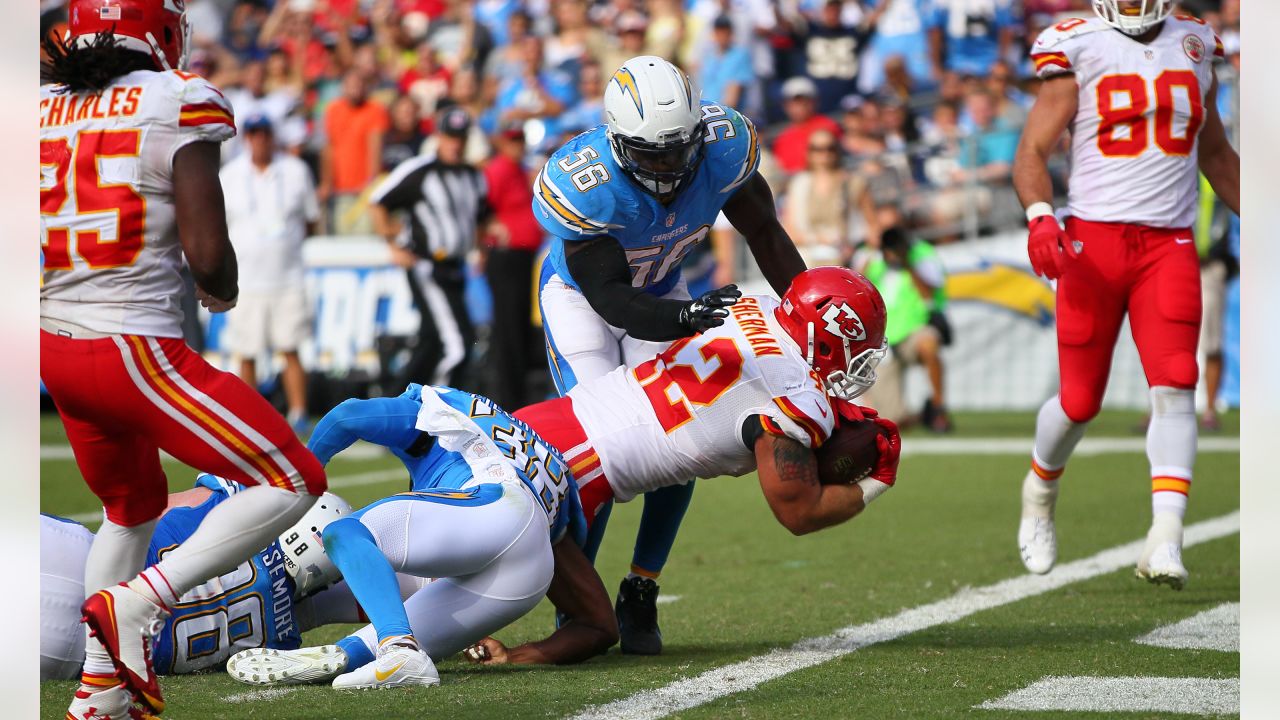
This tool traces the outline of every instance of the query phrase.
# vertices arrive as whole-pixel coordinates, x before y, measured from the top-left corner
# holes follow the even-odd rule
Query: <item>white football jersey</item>
[[[1205,98],[1212,86],[1214,57],[1223,57],[1222,43],[1202,20],[1178,15],[1165,20],[1157,39],[1144,45],[1096,18],[1070,18],[1042,32],[1030,52],[1039,78],[1074,73],[1079,89],[1078,111],[1071,126],[1071,172],[1069,182],[1069,211],[1072,216],[1091,221],[1127,223],[1163,228],[1189,228],[1195,221],[1198,186],[1197,138],[1205,120]]]
[[[633,367],[622,367],[602,377],[580,383],[569,392],[574,411],[619,502],[625,502],[644,492],[699,477],[739,476],[757,468],[753,449],[744,445],[743,430],[747,421],[760,422],[765,431],[791,438],[816,449],[831,433],[835,422],[834,411],[822,385],[793,342],[778,325],[773,314],[779,302],[769,297],[745,296],[731,309],[731,315],[722,326],[677,342],[655,358]]]
[[[214,86],[196,75],[175,71],[136,71],[122,76],[101,93],[67,93],[58,85],[42,85],[40,98],[41,236],[43,275],[41,298],[41,317],[70,322],[100,333],[181,337],[182,253],[178,239],[173,199],[172,164],[175,153],[189,143],[199,141],[221,142],[235,136],[231,105]]]

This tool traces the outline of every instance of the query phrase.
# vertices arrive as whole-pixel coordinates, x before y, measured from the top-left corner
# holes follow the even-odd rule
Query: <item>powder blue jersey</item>
[[[484,397],[456,389],[412,384],[399,397],[346,401],[320,419],[308,445],[323,464],[358,439],[387,447],[407,467],[411,492],[457,491],[456,496],[434,495],[439,500],[455,499],[464,505],[472,488],[484,482],[500,482],[502,478],[478,476],[462,453],[446,449],[437,436],[444,435],[456,420],[464,424],[464,432],[485,436],[507,460],[521,482],[537,498],[546,513],[553,543],[568,533],[579,545],[585,539],[586,525],[576,485],[561,454],[524,424]],[[429,407],[424,413],[424,393],[433,393],[450,412],[438,426]]]
[[[294,583],[286,572],[278,541],[272,543],[230,572],[214,578],[183,595],[155,639],[153,654],[155,667],[160,674],[188,673],[216,669],[234,653],[250,648],[297,649],[301,644],[300,629],[294,615]],[[166,552],[189,539],[209,511],[243,487],[234,483],[202,473],[195,484],[214,492],[199,506],[170,509],[158,521],[148,550],[147,565],[155,564]]]
[[[564,243],[604,236],[613,237],[623,245],[631,268],[633,286],[659,296],[668,292],[679,282],[681,261],[691,248],[706,238],[721,209],[734,192],[756,172],[760,156],[759,140],[752,122],[731,108],[703,101],[702,116],[706,126],[702,159],[695,173],[684,181],[672,202],[664,206],[617,166],[603,125],[572,138],[549,159],[535,181],[533,205],[539,224],[554,238],[548,261],[563,281],[577,288],[565,261]]]

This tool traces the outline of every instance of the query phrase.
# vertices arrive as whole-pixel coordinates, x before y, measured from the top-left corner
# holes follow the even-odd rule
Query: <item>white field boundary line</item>
[[[1205,715],[1233,714],[1240,712],[1240,682],[1238,678],[1219,679],[1186,677],[1077,677],[1047,676],[1027,687],[1015,691],[999,699],[982,703],[976,708],[1027,711],[1101,712],[1106,713],[1131,712],[1154,712]]]
[[[676,712],[699,706],[729,695],[750,690],[765,682],[824,663],[868,646],[893,640],[926,629],[955,622],[973,614],[1053,591],[1070,584],[1107,574],[1135,564],[1145,541],[1138,540],[1102,551],[1090,557],[1060,565],[1047,575],[1023,575],[980,588],[967,588],[948,598],[899,612],[895,615],[860,625],[843,628],[829,635],[811,639],[730,665],[716,668],[653,690],[643,691],[607,704],[589,707],[574,716],[574,720],[655,720]],[[1237,511],[1185,527],[1184,548],[1239,533],[1240,517]]]
[[[293,693],[299,688],[295,687],[284,687],[282,688],[268,688],[240,693],[232,694],[221,698],[222,701],[228,703],[238,703],[253,702],[274,699]]]
[[[1204,611],[1176,623],[1165,625],[1135,639],[1135,643],[1174,649],[1205,649],[1223,652],[1239,652],[1240,636],[1240,606],[1238,602],[1229,602]]]
[[[400,479],[404,479],[406,490],[408,486],[408,480],[407,471],[403,468],[388,469],[364,472],[345,475],[337,475],[328,477],[328,486],[330,490],[334,490],[380,483]],[[102,510],[59,516],[80,523],[98,521],[102,520]]]

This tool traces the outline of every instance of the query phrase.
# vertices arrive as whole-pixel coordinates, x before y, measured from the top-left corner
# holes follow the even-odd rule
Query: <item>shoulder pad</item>
[[[1075,72],[1072,61],[1075,49],[1073,39],[1090,33],[1112,29],[1099,18],[1070,18],[1043,30],[1029,51],[1037,77],[1044,80],[1057,75]]]
[[[197,128],[210,125],[212,139],[225,140],[233,136],[236,129],[233,110],[230,101],[210,82],[199,76],[179,71],[170,71],[166,74],[178,81],[177,93],[180,101],[179,128]]]
[[[704,101],[702,105],[702,114],[706,127],[704,142],[704,162],[714,174],[715,184],[720,186],[719,193],[731,193],[743,184],[755,173],[760,161],[760,147],[758,134],[752,122],[733,108]]]
[[[1187,30],[1199,36],[1205,42],[1206,46],[1212,45],[1213,56],[1218,59],[1225,59],[1225,49],[1221,39],[1206,21],[1192,15],[1179,13],[1172,16],[1168,22],[1173,22],[1179,24],[1179,30]]]
[[[537,220],[547,232],[564,239],[573,240],[605,235],[612,229],[626,226],[626,219],[618,216],[627,204],[619,202],[618,193],[629,191],[624,178],[620,177],[604,138],[604,128],[600,127],[573,138],[550,157],[534,181],[533,193]],[[605,180],[600,180],[601,175],[588,173],[587,180],[596,180],[583,190],[574,180],[575,175],[595,164],[603,165]]]

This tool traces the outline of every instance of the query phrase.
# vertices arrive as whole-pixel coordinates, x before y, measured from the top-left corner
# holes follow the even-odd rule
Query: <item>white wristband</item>
[[[1049,203],[1045,202],[1035,202],[1026,209],[1026,218],[1029,223],[1040,217],[1047,216],[1053,217],[1055,214],[1053,206]]]
[[[856,483],[862,489],[863,497],[864,507],[868,505],[881,494],[892,486],[873,478],[868,477]]]

